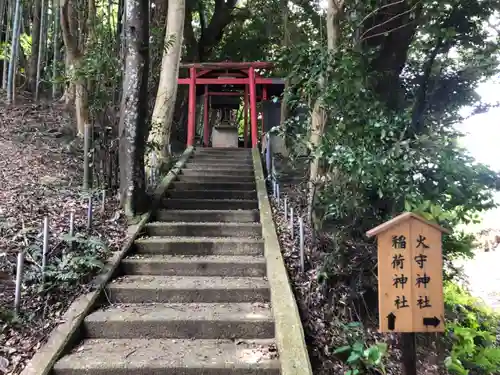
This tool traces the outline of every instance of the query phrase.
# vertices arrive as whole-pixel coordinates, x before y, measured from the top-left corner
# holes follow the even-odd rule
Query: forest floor
[[[284,219],[283,205],[278,209],[275,198],[271,202],[277,232],[285,261],[298,304],[301,315],[315,375],[342,374],[347,370],[342,363],[331,354],[336,347],[346,345],[342,340],[346,335],[341,323],[349,323],[345,319],[334,317],[332,301],[326,301],[324,295],[322,286],[318,282],[318,276],[322,262],[321,250],[316,249],[312,251],[309,228],[305,227],[305,244],[306,272],[302,273],[300,269],[300,258],[297,237],[297,233],[293,241],[290,233],[289,222]],[[492,270],[491,275],[499,274],[493,270],[500,260],[500,245],[495,250],[484,252],[484,238],[492,238],[491,233],[497,233],[500,228],[500,223],[498,228],[484,230],[481,236],[476,256],[472,261],[463,262],[465,275],[469,280],[469,285],[472,295],[484,299],[485,303],[493,308],[500,308],[500,278],[485,278],[485,270]],[[437,345],[433,337],[418,337],[420,348],[427,348],[418,351],[418,375],[435,375],[448,373],[443,369],[444,353],[438,354]],[[402,373],[400,366],[401,353],[398,348],[398,335],[381,335],[377,333],[377,322],[372,322],[371,327],[366,327],[368,341],[385,341],[389,346],[389,356],[387,371],[387,375],[398,375]],[[305,213],[306,202],[305,197],[306,186],[296,185],[282,185],[282,192],[286,192],[288,203],[293,205],[296,217]],[[428,350],[430,346],[434,350]]]
[[[62,260],[68,245],[61,237],[68,233],[70,212],[74,213],[76,234],[99,241],[107,248],[106,255],[120,248],[125,239],[126,222],[115,198],[111,197],[106,199],[104,212],[100,208],[99,201],[96,197],[91,231],[86,230],[88,199],[80,187],[82,179],[82,142],[74,138],[74,125],[59,103],[35,103],[19,95],[16,106],[6,106],[3,93],[0,97],[0,373],[19,374],[37,349],[43,344],[51,330],[61,321],[62,315],[75,297],[89,290],[85,283],[70,283],[63,288],[53,285],[49,291],[40,292],[40,284],[33,275],[41,274],[41,252],[43,219],[48,216],[50,232],[47,260],[47,269],[68,271],[67,267]],[[26,255],[24,274],[27,280],[23,285],[20,312],[16,317],[13,313],[15,276],[17,254],[23,250]]]

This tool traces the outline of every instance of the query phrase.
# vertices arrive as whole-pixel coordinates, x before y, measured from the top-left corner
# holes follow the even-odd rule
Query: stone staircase
[[[251,152],[244,149],[202,149],[196,151],[154,215],[154,221],[146,224],[144,236],[135,241],[134,250],[121,262],[121,275],[107,286],[108,306],[93,312],[85,318],[83,342],[56,363],[53,370],[56,375],[107,374],[238,375],[280,375],[280,365],[274,340],[275,326],[270,305],[270,291],[266,275],[266,265]]]

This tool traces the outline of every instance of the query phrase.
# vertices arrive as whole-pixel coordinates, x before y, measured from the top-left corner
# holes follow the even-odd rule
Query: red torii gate
[[[193,63],[181,64],[180,68],[189,69],[189,78],[178,78],[178,84],[189,84],[187,147],[194,145],[195,131],[196,107],[197,85],[204,85],[204,146],[208,147],[208,140],[210,131],[208,121],[208,96],[244,96],[244,142],[246,148],[247,146],[248,134],[248,103],[250,106],[250,116],[252,148],[258,147],[257,100],[257,85],[262,85],[262,91],[261,100],[268,100],[268,90],[274,85],[284,86],[284,80],[279,78],[266,78],[257,73],[255,69],[269,69],[273,68],[274,64],[269,62],[215,62],[211,63]],[[220,92],[209,91],[209,85],[221,85],[244,86],[244,93],[231,91],[231,92],[220,91]],[[281,86],[279,91],[280,95],[282,91]]]

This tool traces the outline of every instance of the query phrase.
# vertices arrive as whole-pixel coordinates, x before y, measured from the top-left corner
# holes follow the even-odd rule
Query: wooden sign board
[[[412,213],[405,213],[367,232],[368,237],[377,236],[378,248],[378,282],[379,304],[379,332],[444,332],[444,316],[442,240],[442,232],[448,232],[436,224],[430,222]]]

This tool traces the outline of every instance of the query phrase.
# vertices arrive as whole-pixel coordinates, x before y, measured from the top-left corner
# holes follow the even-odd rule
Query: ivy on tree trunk
[[[125,0],[125,67],[123,85],[123,93],[120,114],[119,137],[120,145],[119,149],[120,173],[120,193],[121,203],[126,215],[131,218],[147,210],[146,200],[144,166],[144,156],[147,133],[147,113],[149,49],[149,15],[148,2],[137,0]]]

